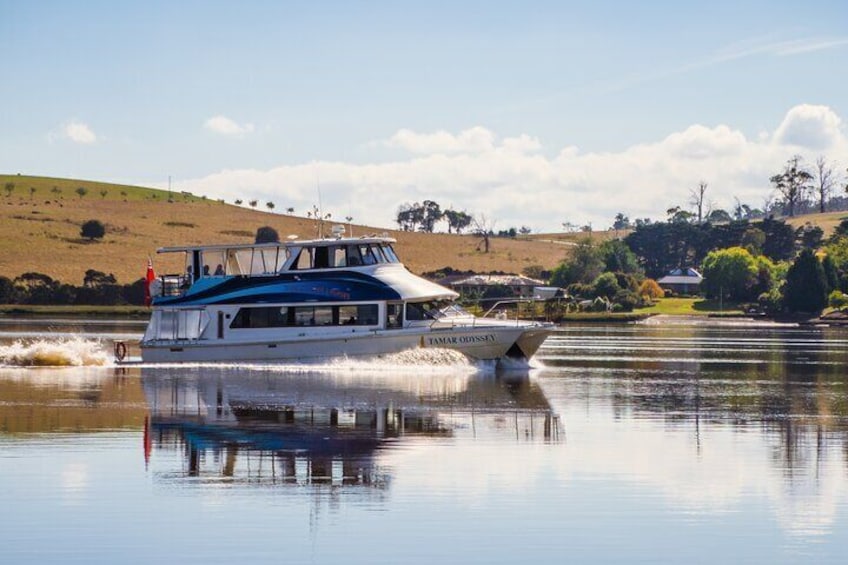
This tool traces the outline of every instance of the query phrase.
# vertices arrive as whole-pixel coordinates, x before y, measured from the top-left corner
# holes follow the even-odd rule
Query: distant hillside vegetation
[[[258,227],[267,225],[276,229],[282,238],[295,233],[301,238],[315,237],[317,230],[316,221],[299,216],[281,214],[287,203],[275,202],[275,213],[205,198],[201,195],[90,181],[16,175],[0,175],[0,275],[14,278],[25,272],[39,272],[66,283],[81,284],[86,270],[91,269],[114,274],[120,283],[129,283],[143,276],[150,255],[158,272],[180,272],[182,268],[175,255],[155,255],[156,248],[186,244],[251,243]],[[397,249],[407,267],[418,273],[448,267],[479,272],[498,271],[519,273],[532,265],[551,270],[566,256],[569,246],[549,240],[492,238],[489,254],[480,251],[480,238],[469,235],[411,233],[354,225],[354,235],[386,233],[398,240]],[[102,240],[89,241],[80,237],[81,224],[93,218],[106,225],[106,234]]]

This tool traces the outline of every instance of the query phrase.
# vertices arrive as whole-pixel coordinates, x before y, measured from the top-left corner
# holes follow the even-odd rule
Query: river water
[[[418,351],[381,359],[273,366],[114,367],[109,360],[110,340],[138,336],[142,328],[117,322],[0,322],[0,563],[201,563],[262,562],[297,563],[606,563],[842,563],[848,534],[848,330],[746,324],[666,323],[566,326],[548,339],[530,369],[496,372],[446,352]]]

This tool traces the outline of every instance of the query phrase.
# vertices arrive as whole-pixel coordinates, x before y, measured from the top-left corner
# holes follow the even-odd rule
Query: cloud
[[[254,131],[254,125],[251,123],[240,124],[233,120],[223,115],[218,115],[207,119],[204,123],[204,127],[208,130],[218,134],[237,137],[243,136]]]
[[[833,110],[826,106],[803,104],[791,109],[775,132],[774,139],[776,143],[799,146],[817,150],[824,150],[839,144],[840,140],[844,139],[841,127],[842,123],[840,118]]]
[[[402,148],[412,153],[422,154],[480,153],[490,151],[494,148],[495,136],[491,131],[482,127],[475,127],[465,130],[456,135],[441,130],[434,133],[424,134],[407,129],[401,129],[385,142],[386,146]]]
[[[97,136],[87,124],[73,120],[62,128],[62,135],[75,143],[84,144],[94,144],[97,140]]]
[[[750,138],[727,123],[712,126],[695,124],[656,141],[634,145],[618,152],[582,152],[575,146],[548,148],[529,134],[503,138],[480,126],[454,133],[443,131],[424,133],[403,128],[384,141],[371,145],[376,151],[382,146],[403,148],[413,154],[389,162],[355,163],[322,161],[283,166],[267,170],[226,170],[187,182],[187,190],[226,200],[248,196],[275,202],[279,210],[292,206],[300,215],[317,203],[315,179],[320,179],[323,207],[337,217],[352,215],[355,222],[381,227],[392,227],[399,204],[432,198],[440,205],[487,216],[500,229],[525,225],[536,231],[559,231],[564,221],[582,225],[591,222],[597,229],[609,226],[618,211],[632,217],[663,219],[669,206],[687,206],[689,190],[703,180],[708,183],[707,199],[720,208],[731,209],[735,198],[757,208],[773,193],[768,180],[796,153],[811,162],[826,149],[826,157],[841,169],[848,161],[848,144],[838,115],[829,107],[803,105],[790,109],[776,130]]]

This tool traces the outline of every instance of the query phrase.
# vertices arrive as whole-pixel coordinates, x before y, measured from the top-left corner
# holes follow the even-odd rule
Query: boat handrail
[[[533,303],[534,300],[526,298],[515,298],[511,299],[505,299],[497,301],[494,305],[481,316],[482,318],[486,318],[496,309],[503,304],[512,304],[529,303]],[[516,314],[516,319],[518,319],[517,316]]]

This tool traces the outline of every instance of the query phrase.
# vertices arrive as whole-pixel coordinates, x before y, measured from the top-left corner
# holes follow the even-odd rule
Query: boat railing
[[[534,304],[535,300],[524,298],[513,298],[511,299],[507,299],[499,300],[486,311],[481,317],[484,318],[488,318],[493,312],[495,313],[494,318],[501,320],[507,320],[509,318],[505,310],[499,310],[500,307],[504,305],[515,304]],[[515,320],[519,322],[519,308],[516,306],[515,313]]]

